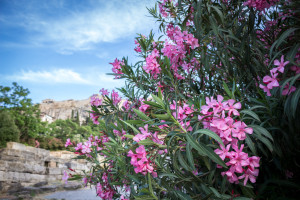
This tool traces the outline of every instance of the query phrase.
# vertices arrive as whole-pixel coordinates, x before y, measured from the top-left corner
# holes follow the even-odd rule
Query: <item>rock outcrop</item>
[[[42,101],[42,102],[39,106],[41,113],[41,117],[42,121],[47,121],[50,123],[58,119],[76,119],[78,116],[80,124],[84,123],[89,116],[89,112],[87,112],[91,110],[90,101],[90,99],[80,100],[71,100],[59,101],[55,101],[51,99],[47,99]]]

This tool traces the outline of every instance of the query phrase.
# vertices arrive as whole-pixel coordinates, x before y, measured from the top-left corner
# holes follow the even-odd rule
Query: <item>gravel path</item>
[[[45,199],[49,199],[66,200],[101,200],[101,198],[96,196],[96,191],[93,187],[92,189],[88,187],[89,188],[84,188],[79,190],[71,191],[59,191],[42,197]]]

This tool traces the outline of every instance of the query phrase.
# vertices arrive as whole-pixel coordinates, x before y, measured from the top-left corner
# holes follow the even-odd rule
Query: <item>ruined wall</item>
[[[88,170],[91,165],[84,160],[71,160],[75,155],[71,152],[66,151],[52,152],[43,149],[26,146],[22,144],[14,142],[8,142],[6,148],[0,150],[0,193],[7,191],[8,188],[16,183],[19,183],[23,186],[29,186],[43,181],[52,182],[57,181],[61,181],[63,171],[69,168],[75,169],[78,173],[81,170]]]

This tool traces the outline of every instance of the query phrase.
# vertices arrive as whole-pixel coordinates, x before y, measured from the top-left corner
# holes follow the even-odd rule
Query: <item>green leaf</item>
[[[204,145],[201,144],[195,141],[195,139],[188,133],[187,132],[186,137],[188,142],[193,148],[197,150],[200,155],[209,157],[212,160],[218,164],[224,167],[224,168],[228,168],[227,167],[223,160],[212,150]]]
[[[162,177],[160,178],[165,177],[168,176],[166,177],[179,178],[174,174],[166,173],[163,173],[159,174],[159,177]]]
[[[210,130],[206,129],[201,129],[196,131],[192,134],[197,134],[199,133],[204,134],[214,139],[218,142],[224,146],[224,144],[221,139],[217,134]]]
[[[170,118],[169,114],[153,114],[153,116],[157,118],[162,120],[166,120],[170,119]]]
[[[120,121],[121,121],[127,125],[132,128],[132,129],[136,134],[140,134],[140,133],[135,127],[128,123],[120,119]]]
[[[225,91],[230,98],[232,98],[232,93],[229,89],[226,83],[223,81],[223,87]]]
[[[142,112],[139,110],[133,108],[133,111],[142,119],[150,123],[151,123],[151,119]]]
[[[252,141],[250,136],[247,136],[245,140],[248,146],[252,152],[256,155],[257,155],[256,149],[254,144],[253,141]]]
[[[163,108],[165,107],[163,100],[156,96],[157,95],[151,94],[152,98]]]
[[[260,122],[260,120],[257,114],[250,110],[243,110],[239,112],[245,114],[249,115],[255,119]]]
[[[144,124],[144,121],[140,120],[126,120],[127,123],[135,125],[140,124]]]
[[[298,88],[294,94],[291,95],[293,95],[291,101],[291,107],[292,115],[295,119],[296,110],[297,110],[298,103],[300,96],[300,88]]]
[[[146,140],[142,140],[138,142],[140,145],[151,145],[155,144],[152,140],[148,139],[144,139]]]
[[[214,188],[213,187],[209,187],[212,192],[213,192],[216,197],[221,198],[221,194]]]
[[[188,171],[191,171],[191,169],[183,157],[181,153],[181,151],[177,151],[176,154],[178,154],[178,160],[182,167]]]
[[[192,198],[188,195],[180,191],[175,191],[177,190],[174,191],[178,197],[182,200],[192,200]]]
[[[249,125],[248,127],[254,128],[253,129],[253,131],[257,133],[259,133],[267,137],[273,141],[274,141],[272,135],[264,128],[260,126],[256,125]]]
[[[148,171],[148,182],[150,194],[154,197],[153,198],[157,200],[158,199],[154,193],[153,190],[151,180],[152,179],[150,174]]]
[[[194,158],[193,157],[191,145],[189,144],[190,143],[186,144],[186,151],[187,159],[193,171],[194,170],[195,170]]]
[[[144,101],[142,102],[148,105],[162,109],[162,108],[163,107],[158,104],[154,102],[150,101]]]
[[[125,134],[124,137],[132,139],[135,137],[133,135]]]

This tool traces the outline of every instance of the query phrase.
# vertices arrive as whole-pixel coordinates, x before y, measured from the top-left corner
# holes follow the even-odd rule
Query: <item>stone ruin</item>
[[[69,174],[68,168],[74,169],[77,173],[83,170],[89,171],[91,164],[84,160],[72,160],[76,155],[71,152],[65,151],[59,151],[51,152],[47,150],[39,148],[30,147],[19,143],[13,142],[8,142],[6,148],[0,150],[0,194],[5,193],[10,193],[17,190],[17,187],[29,187],[41,183],[62,182],[62,176],[65,169]]]

